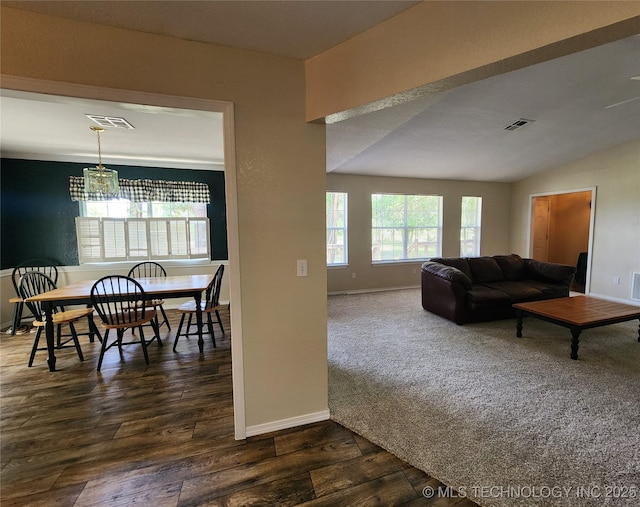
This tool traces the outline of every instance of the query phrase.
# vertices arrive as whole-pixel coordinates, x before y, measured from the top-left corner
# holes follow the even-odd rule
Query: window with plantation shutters
[[[96,262],[107,262],[178,259],[209,259],[209,218],[194,217],[184,218],[134,218],[76,217],[76,225],[79,259],[80,264]]]
[[[116,198],[85,193],[83,177],[70,176],[69,185],[71,200],[79,202],[80,216],[76,220],[79,263],[185,259],[210,259],[210,227],[207,215],[207,206],[210,202],[210,192],[206,183],[178,181],[119,179],[120,191]]]

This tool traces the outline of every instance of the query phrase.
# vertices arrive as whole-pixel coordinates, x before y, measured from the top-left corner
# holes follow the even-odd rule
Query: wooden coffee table
[[[588,296],[577,296],[514,304],[517,318],[517,337],[522,337],[523,317],[529,315],[570,329],[572,336],[570,357],[574,360],[578,358],[578,351],[579,337],[582,330],[636,319],[640,319],[640,307],[606,300]],[[640,325],[637,336],[640,343]]]

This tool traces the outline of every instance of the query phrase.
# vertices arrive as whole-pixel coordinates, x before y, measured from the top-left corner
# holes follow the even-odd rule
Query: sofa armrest
[[[466,313],[465,304],[467,291],[471,288],[471,279],[465,274],[456,268],[429,261],[422,264],[421,275],[422,305],[424,309],[460,324],[465,323]]]
[[[456,268],[435,262],[428,261],[422,264],[422,271],[429,274],[450,282],[453,283],[459,284],[466,290],[471,289],[472,283],[470,278],[460,270]]]
[[[527,259],[526,262],[528,271],[532,278],[539,280],[562,284],[569,288],[577,271],[577,269],[573,266],[554,263],[543,262],[532,259]]]

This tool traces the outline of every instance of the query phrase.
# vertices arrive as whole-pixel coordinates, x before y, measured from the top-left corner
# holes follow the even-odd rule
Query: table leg
[[[578,358],[579,337],[581,333],[581,328],[575,327],[571,327],[572,340],[571,343],[571,356],[570,354],[571,359],[577,360]]]
[[[47,302],[42,302],[42,308],[45,315],[45,333],[48,355],[48,363],[50,372],[56,371],[55,341],[54,325],[52,316],[53,312],[53,307]]]
[[[516,309],[516,315],[517,319],[516,324],[516,331],[517,329],[516,335],[518,338],[522,337],[523,319],[523,314],[522,310],[518,309]]]
[[[198,293],[194,296],[196,308],[196,320],[198,332],[198,344],[199,350],[201,354],[203,353],[204,343],[202,333],[202,320],[201,301],[202,293]]]
[[[638,342],[640,342],[640,318],[639,320],[638,335]]]

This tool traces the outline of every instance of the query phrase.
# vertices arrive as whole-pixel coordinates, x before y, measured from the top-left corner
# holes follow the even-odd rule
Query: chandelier
[[[91,130],[97,133],[98,147],[98,155],[99,161],[97,166],[93,168],[84,168],[83,172],[84,176],[84,182],[85,192],[92,194],[100,194],[101,197],[109,197],[114,198],[119,196],[119,187],[118,174],[116,170],[106,168],[102,165],[101,154],[100,133],[105,131],[104,127],[94,126],[89,126]]]

